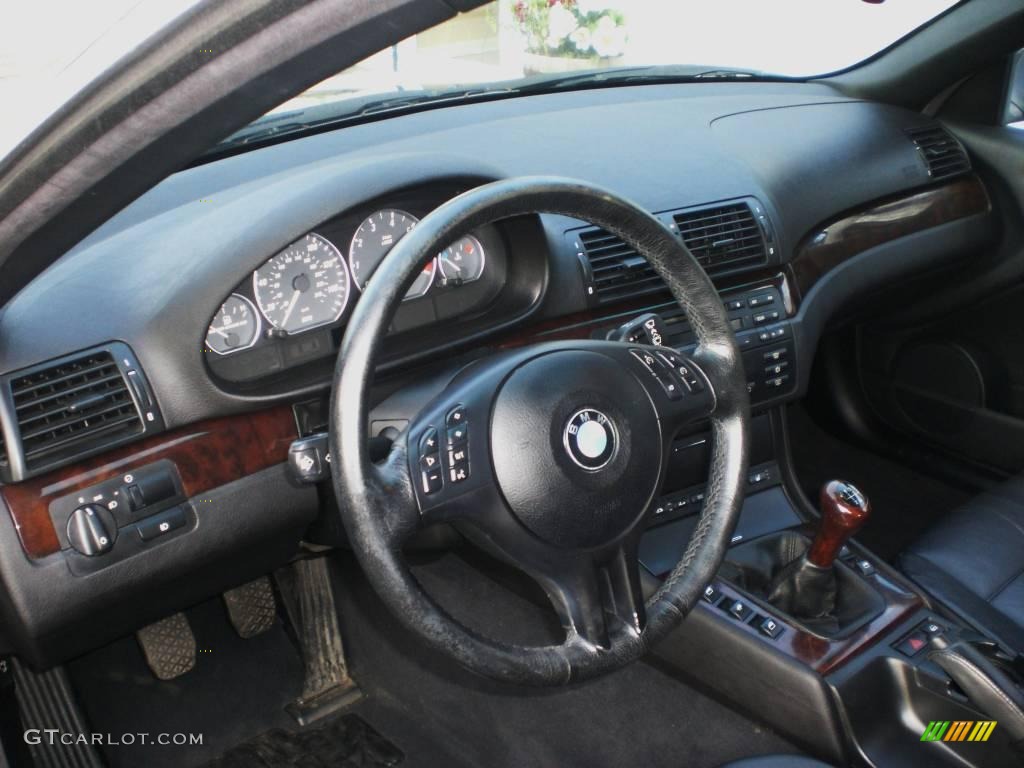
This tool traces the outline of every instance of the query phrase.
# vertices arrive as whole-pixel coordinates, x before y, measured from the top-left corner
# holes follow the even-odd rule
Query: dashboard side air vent
[[[744,198],[733,202],[677,210],[659,215],[680,235],[699,261],[711,275],[766,263],[776,252],[774,229],[766,213],[754,198]],[[620,238],[600,228],[590,228],[567,233],[572,247],[576,249],[588,275],[590,296],[601,304],[635,297],[644,294],[667,290],[663,282],[646,260]]]
[[[4,381],[5,416],[12,422],[17,445],[8,445],[0,461],[0,468],[7,479],[18,480],[73,459],[139,436],[162,424],[158,421],[152,397],[133,357],[125,345],[117,344],[76,354],[11,374]]]
[[[939,125],[909,129],[905,132],[913,142],[925,162],[930,178],[936,181],[955,177],[971,170],[970,159],[959,141]]]
[[[723,268],[731,269],[765,263],[767,259],[767,250],[763,232],[746,201],[727,205],[683,211],[675,214],[673,219],[683,240],[702,266],[711,274]]]

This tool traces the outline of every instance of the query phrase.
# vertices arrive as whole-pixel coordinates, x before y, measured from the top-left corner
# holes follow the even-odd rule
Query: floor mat
[[[810,501],[816,504],[821,486],[830,479],[843,479],[853,483],[866,493],[872,504],[872,514],[865,526],[856,536],[856,540],[887,561],[892,562],[901,551],[937,520],[969,499],[971,495],[934,477],[924,475],[905,466],[841,440],[819,428],[803,407],[793,405],[787,411],[792,460],[800,485]]]
[[[356,715],[346,715],[329,721],[322,725],[297,732],[276,729],[260,736],[246,744],[234,748],[220,758],[209,763],[205,768],[385,768],[399,765],[403,759],[401,751]]]
[[[546,768],[550,766],[583,766],[601,768],[641,765],[647,768],[715,768],[743,756],[800,752],[784,738],[656,667],[640,661],[596,680],[550,689],[527,688],[495,683],[473,674],[428,647],[395,620],[368,586],[360,570],[347,558],[338,572],[342,618],[351,669],[365,695],[355,710],[406,753],[405,767],[466,766],[497,768]],[[516,595],[452,553],[414,569],[415,576],[445,609],[477,630],[512,643],[534,643],[548,639],[552,612]]]
[[[247,640],[241,639],[230,625],[222,600],[218,597],[187,611],[199,648],[195,669],[171,681],[158,681],[147,666],[135,636],[126,637],[69,663],[68,670],[93,732],[112,734],[114,743],[103,749],[111,768],[184,768],[201,765],[266,731],[293,726],[283,707],[301,692],[304,672],[300,655],[278,620],[270,631]],[[124,734],[147,734],[146,740],[158,739],[161,734],[199,734],[203,743],[167,744],[145,743],[137,736],[129,743]]]

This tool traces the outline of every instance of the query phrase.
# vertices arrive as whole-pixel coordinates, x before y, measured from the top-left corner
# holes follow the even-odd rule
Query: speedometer
[[[350,280],[343,256],[334,244],[318,234],[311,233],[289,245],[259,268],[253,275],[254,292],[260,309],[267,321],[277,329],[290,333],[294,333],[334,322],[340,318],[347,304],[350,290]]]
[[[364,289],[370,277],[397,242],[416,226],[418,219],[410,214],[397,209],[385,209],[372,214],[364,220],[354,234],[349,251],[349,263],[353,278],[360,290]],[[406,299],[418,298],[426,294],[434,281],[436,262],[433,258],[421,271],[404,297]]]

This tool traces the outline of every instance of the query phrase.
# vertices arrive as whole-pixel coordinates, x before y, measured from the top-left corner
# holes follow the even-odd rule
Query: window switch
[[[863,576],[871,576],[877,571],[872,564],[867,559],[860,559],[855,562],[855,566],[858,572]]]
[[[728,613],[741,622],[746,622],[753,613],[753,609],[741,600],[734,600],[726,604]]]
[[[765,617],[758,626],[759,631],[766,636],[772,639],[776,639],[784,632],[784,628],[778,621],[771,617]]]
[[[716,584],[712,583],[712,584],[707,585],[702,594],[702,598],[707,602],[714,606],[722,597],[721,589]]]

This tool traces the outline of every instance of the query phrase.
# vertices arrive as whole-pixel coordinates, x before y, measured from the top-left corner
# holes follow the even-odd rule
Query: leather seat
[[[907,576],[975,625],[978,630],[998,641],[1010,651],[1024,652],[1024,475],[975,498],[950,514],[910,546],[900,557],[900,566]]]

